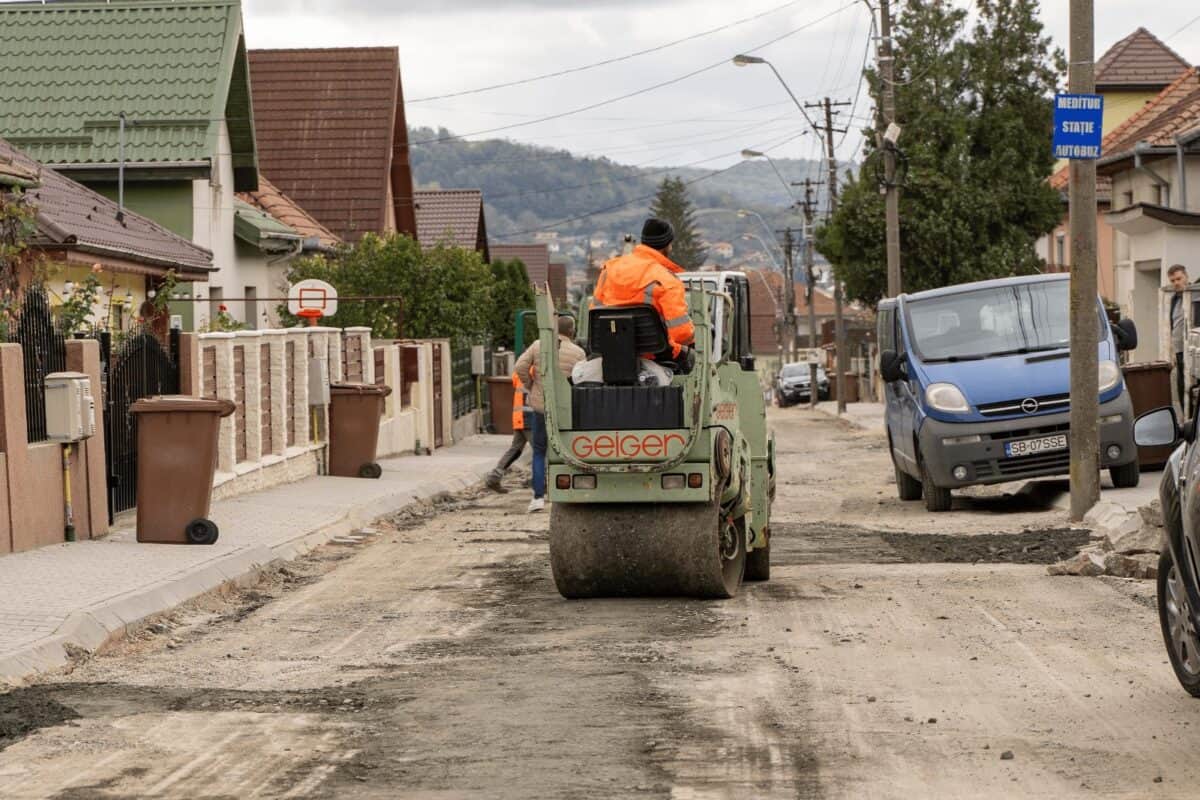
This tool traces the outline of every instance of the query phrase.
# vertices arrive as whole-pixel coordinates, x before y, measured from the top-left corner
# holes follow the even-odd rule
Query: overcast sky
[[[784,143],[806,127],[768,67],[735,67],[727,59],[803,26],[809,27],[754,52],[772,60],[802,102],[827,96],[854,101],[867,42],[871,14],[862,2],[803,0],[748,22],[653,53],[586,71],[509,88],[421,102],[425,98],[536,76],[650,48],[778,8],[783,0],[401,0],[244,0],[249,47],[396,45],[400,50],[409,124],[445,126],[460,134],[497,128],[583,107],[671,80],[720,62],[720,66],[644,94],[556,120],[489,134],[610,157],[624,163],[717,167],[732,164],[741,148],[771,149],[772,156],[811,157],[818,152],[812,135]],[[1200,21],[1172,36],[1200,12],[1195,0],[1097,0],[1097,53],[1142,24],[1193,62],[1200,62]],[[839,146],[843,158],[852,155],[872,103],[863,93],[856,107],[843,109],[842,123],[851,122],[851,132]],[[1068,0],[1043,3],[1043,18],[1052,37],[1066,48]]]

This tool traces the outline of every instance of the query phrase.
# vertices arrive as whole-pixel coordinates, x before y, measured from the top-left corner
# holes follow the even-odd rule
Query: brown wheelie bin
[[[330,388],[331,401],[329,409],[329,452],[328,475],[347,477],[378,478],[382,476],[382,468],[375,462],[381,417],[384,411],[385,398],[391,393],[391,387],[385,385],[365,384],[332,384]]]
[[[511,435],[513,431],[512,423],[513,401],[513,384],[511,378],[500,376],[493,376],[486,379],[491,417],[492,431],[496,434]]]
[[[1164,361],[1155,361],[1133,364],[1128,364],[1123,367],[1123,375],[1130,397],[1135,417],[1161,407],[1172,405],[1171,363]],[[1174,448],[1170,446],[1163,447],[1138,447],[1138,461],[1141,468],[1153,468],[1165,464]]]
[[[217,465],[220,419],[233,413],[236,407],[232,401],[184,396],[159,396],[138,400],[130,408],[137,421],[137,538],[139,542],[177,544],[213,544],[218,538],[218,527],[209,519],[213,480]]]

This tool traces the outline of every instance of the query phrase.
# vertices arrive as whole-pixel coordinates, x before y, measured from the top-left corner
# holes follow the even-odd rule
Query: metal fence
[[[51,310],[48,294],[42,286],[31,286],[23,292],[19,312],[9,327],[7,341],[20,344],[23,352],[27,431],[29,443],[45,442],[47,437],[45,402],[45,380],[47,375],[66,370],[66,338],[55,323]]]
[[[452,373],[451,384],[453,417],[457,419],[470,413],[477,408],[477,395],[475,379],[471,371],[471,345],[451,345],[451,359]]]

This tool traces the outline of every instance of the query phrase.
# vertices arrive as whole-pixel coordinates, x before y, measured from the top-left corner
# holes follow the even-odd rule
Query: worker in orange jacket
[[[515,371],[511,377],[514,388],[512,407],[512,420],[513,436],[509,447],[501,457],[496,466],[488,473],[485,484],[489,488],[499,493],[508,493],[502,485],[503,475],[521,455],[525,447],[531,440],[532,427],[528,416],[534,412],[528,401],[528,391]]]
[[[683,348],[694,344],[695,329],[688,310],[684,285],[675,275],[685,270],[669,258],[674,231],[670,223],[656,218],[649,218],[644,223],[640,243],[631,252],[606,262],[597,281],[591,308],[640,304],[653,305],[663,320],[668,336],[672,358],[678,358]]]

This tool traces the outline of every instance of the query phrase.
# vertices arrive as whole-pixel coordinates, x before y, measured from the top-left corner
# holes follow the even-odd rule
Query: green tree
[[[707,255],[707,251],[695,227],[694,210],[688,195],[686,183],[680,178],[665,177],[660,185],[650,208],[650,215],[670,222],[675,231],[675,238],[672,245],[670,257],[675,262],[686,269],[696,269],[703,266]]]
[[[946,0],[913,0],[905,5],[894,32],[897,46],[896,97],[897,119],[904,129],[901,145],[907,170],[901,195],[901,250],[905,291],[913,291],[969,281],[1035,272],[1042,266],[1033,244],[1059,222],[1063,207],[1046,180],[1054,166],[1049,143],[1052,125],[1051,99],[1065,65],[1062,56],[1043,34],[1035,0],[976,0],[977,22],[969,32],[964,30],[967,13]],[[837,213],[816,234],[817,247],[833,264],[850,297],[872,304],[886,292],[886,261],[883,199],[879,190],[882,156],[876,149],[874,135],[868,135],[860,174],[848,178]],[[866,73],[877,97],[882,85],[877,72]]]
[[[492,262],[491,267],[493,281],[491,334],[493,346],[513,349],[515,326],[514,315],[519,310],[533,308],[534,296],[532,287],[529,281],[525,264],[517,258],[508,261],[500,260]]]
[[[290,283],[309,278],[325,280],[338,290],[340,296],[401,297],[364,302],[350,301],[339,303],[338,313],[324,323],[337,326],[368,326],[379,337],[450,338],[463,343],[481,341],[491,333],[493,322],[492,294],[493,282],[492,271],[476,251],[440,245],[425,252],[411,237],[401,235],[377,236],[369,233],[353,247],[345,250],[333,259],[319,257],[303,259],[293,263],[287,276]]]

